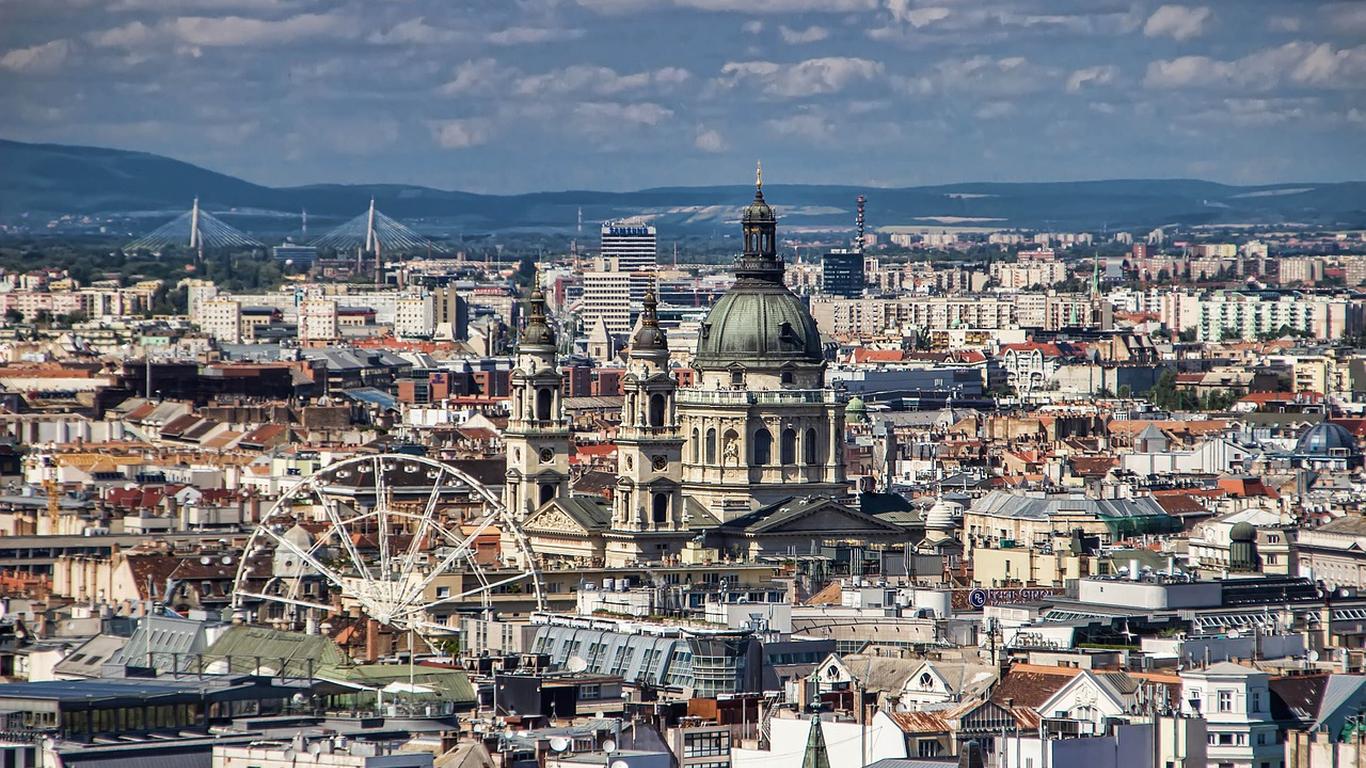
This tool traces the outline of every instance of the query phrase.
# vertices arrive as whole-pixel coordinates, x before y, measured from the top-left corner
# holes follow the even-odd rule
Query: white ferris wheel
[[[492,491],[466,473],[441,462],[410,455],[386,454],[345,459],[315,472],[284,492],[252,532],[239,562],[232,602],[234,616],[250,623],[298,628],[359,609],[364,615],[397,630],[429,637],[455,633],[457,615],[474,612],[488,614],[506,595],[539,611],[544,605],[541,581],[528,542]]]

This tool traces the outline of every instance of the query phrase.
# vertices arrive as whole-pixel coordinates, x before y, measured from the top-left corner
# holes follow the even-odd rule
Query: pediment
[[[552,503],[532,515],[523,525],[523,529],[528,532],[565,533],[579,535],[587,535],[588,531],[571,517]]]

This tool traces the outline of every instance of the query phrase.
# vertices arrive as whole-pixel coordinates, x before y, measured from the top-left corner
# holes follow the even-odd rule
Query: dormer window
[[[744,369],[736,367],[730,370],[731,386],[736,387],[743,387],[745,383],[745,378]]]

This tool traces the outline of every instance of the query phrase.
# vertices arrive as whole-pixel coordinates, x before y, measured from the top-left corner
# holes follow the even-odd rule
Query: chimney
[[[379,644],[379,626],[377,621],[372,618],[366,617],[365,642],[365,657],[367,661],[372,663],[377,661],[380,657]]]

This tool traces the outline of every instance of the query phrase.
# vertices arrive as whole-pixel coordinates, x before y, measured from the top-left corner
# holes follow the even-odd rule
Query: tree
[[[20,323],[24,320],[24,316],[22,312],[16,308],[11,307],[5,310],[4,316],[7,324],[12,325]]]
[[[1125,384],[1118,387],[1118,397],[1122,399],[1131,399],[1133,395],[1132,385]]]

